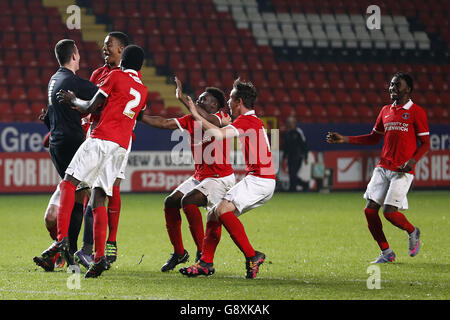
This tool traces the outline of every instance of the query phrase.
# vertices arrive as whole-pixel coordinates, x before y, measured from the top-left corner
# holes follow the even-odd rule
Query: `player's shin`
[[[63,180],[60,184],[61,193],[60,204],[58,211],[57,223],[58,235],[57,240],[60,241],[64,238],[68,236],[68,232],[71,215],[74,206],[75,200],[75,194],[76,186],[69,181]]]
[[[249,241],[244,228],[242,224],[239,219],[235,216],[233,212],[230,211],[223,214],[219,218],[222,223],[228,232],[235,243],[243,253],[246,258],[253,257],[255,256],[255,252]]]
[[[180,210],[177,208],[164,208],[165,213],[166,227],[170,240],[174,248],[174,252],[177,254],[182,255],[184,254],[184,248],[182,239],[181,228],[181,219]]]
[[[101,257],[105,256],[105,249],[106,237],[108,221],[108,216],[107,211],[105,206],[101,206],[103,207],[98,207],[93,209],[94,223],[94,241],[95,249],[94,262],[98,262]]]
[[[378,244],[381,250],[386,250],[389,246],[389,245],[385,237],[384,233],[382,229],[382,223],[378,213],[378,209],[369,208],[365,208],[364,210],[369,230],[371,233],[373,237]]]
[[[77,244],[78,236],[80,232],[83,219],[83,205],[84,204],[75,202],[71,215],[70,220],[68,232],[69,240],[69,252],[72,254],[76,252],[77,250]]]
[[[389,213],[384,213],[385,218],[389,221],[395,226],[410,233],[412,233],[413,232],[415,227],[411,224],[403,214],[397,211]]]
[[[191,205],[183,206],[183,210],[186,215],[189,224],[189,228],[197,248],[197,251],[202,251],[202,246],[203,240],[205,236],[203,225],[202,215],[197,205],[189,204]]]
[[[222,224],[218,221],[208,221],[206,225],[205,237],[203,241],[202,252],[201,260],[207,263],[213,263],[214,256],[218,243],[220,242],[221,236]]]
[[[116,238],[117,234],[119,220],[121,205],[120,186],[113,186],[113,195],[109,197],[108,208],[108,228],[109,226],[108,242],[116,242]]]

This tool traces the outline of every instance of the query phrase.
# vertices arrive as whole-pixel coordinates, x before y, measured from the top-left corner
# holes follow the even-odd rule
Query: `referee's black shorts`
[[[53,163],[61,178],[64,180],[65,172],[72,159],[82,142],[78,143],[73,143],[75,142],[67,143],[63,143],[55,145],[50,144],[49,152]]]

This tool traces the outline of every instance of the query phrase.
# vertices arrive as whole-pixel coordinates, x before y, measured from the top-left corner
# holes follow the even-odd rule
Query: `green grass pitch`
[[[63,271],[47,273],[34,265],[32,258],[48,247],[51,242],[44,225],[43,217],[49,195],[0,196],[0,299],[131,299],[268,300],[295,300],[400,299],[441,300],[450,298],[450,191],[425,192],[412,190],[409,195],[410,209],[405,213],[411,222],[421,228],[422,247],[419,255],[413,258],[409,257],[407,235],[382,218],[386,236],[397,256],[397,262],[379,267],[380,289],[369,289],[367,283],[369,262],[377,257],[379,250],[368,231],[363,211],[365,203],[361,192],[336,192],[328,194],[308,193],[276,193],[270,201],[261,207],[244,214],[241,218],[251,242],[257,250],[263,251],[267,257],[256,280],[246,280],[243,256],[224,229],[215,257],[216,273],[211,277],[185,278],[175,270],[168,273],[160,273],[160,267],[169,257],[171,247],[166,231],[162,208],[165,194],[122,194],[122,209],[118,234],[118,261],[98,279],[80,279],[79,290],[67,285],[71,275]],[[194,257],[195,248],[184,216],[182,229],[185,247]]]

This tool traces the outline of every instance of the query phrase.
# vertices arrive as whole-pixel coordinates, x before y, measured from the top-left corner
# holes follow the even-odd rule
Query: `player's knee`
[[[214,208],[210,211],[208,212],[207,217],[207,221],[219,221],[219,216],[218,216],[216,211],[216,207]]]
[[[383,210],[383,214],[385,217],[385,218],[389,220],[391,212],[392,213],[398,211],[398,208],[394,206],[389,205],[385,205],[387,206],[384,206]]]
[[[92,196],[93,198],[93,208],[96,208],[101,207],[105,205],[106,198],[106,194],[103,189],[99,188],[94,188]]]
[[[227,200],[222,200],[217,206],[215,212],[218,218],[219,217],[223,214],[229,212],[235,212],[236,210],[236,209],[235,205],[231,202]]]
[[[164,207],[167,208],[181,208],[181,198],[173,195],[169,195],[169,196],[165,198],[164,203]]]
[[[196,190],[193,190],[182,197],[181,201],[181,205],[182,207],[190,205],[205,206],[207,203],[207,198],[200,192]]]

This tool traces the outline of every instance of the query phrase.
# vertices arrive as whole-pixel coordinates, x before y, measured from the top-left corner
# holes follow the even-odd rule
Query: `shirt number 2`
[[[132,109],[136,107],[140,104],[141,98],[141,94],[136,90],[132,88],[130,88],[130,93],[134,98],[127,103],[123,112],[123,114],[132,119],[134,118],[135,113]]]

